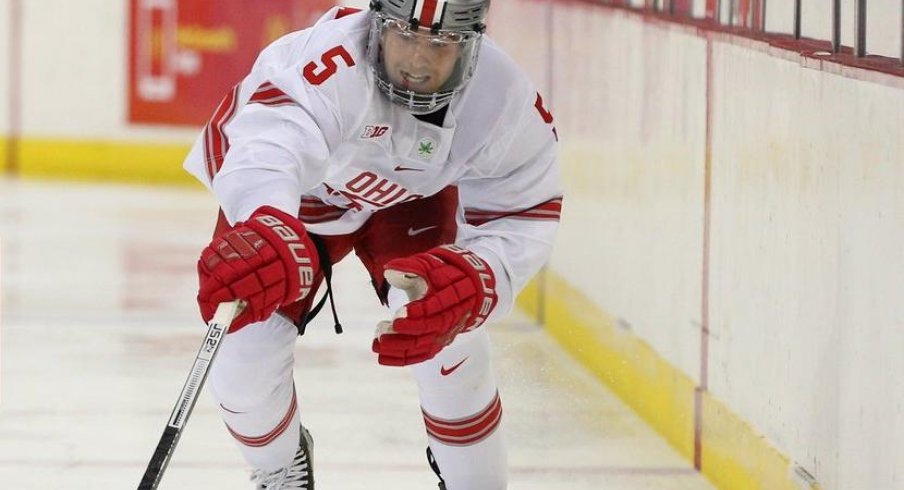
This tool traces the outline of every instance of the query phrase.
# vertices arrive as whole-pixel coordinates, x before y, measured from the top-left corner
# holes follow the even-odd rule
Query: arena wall
[[[904,125],[904,78],[894,70],[869,70],[779,43],[689,21],[681,22],[588,1],[494,0],[491,33],[531,74],[556,118],[567,189],[562,230],[550,268],[522,294],[520,303],[547,324],[551,335],[623,398],[722,489],[892,489],[904,486],[904,391],[904,304],[899,300],[904,266],[904,143],[897,134]],[[199,128],[128,123],[127,1],[0,0],[0,65],[11,69],[0,71],[0,160],[7,171],[19,176],[191,184],[179,164]],[[871,44],[880,55],[895,56],[894,14],[900,19],[900,2],[870,3]],[[804,33],[825,39],[824,13],[805,1]],[[766,25],[785,30],[789,0],[770,0]],[[843,37],[850,45],[853,31],[847,19]],[[692,11],[703,12],[705,0],[696,0]]]
[[[898,136],[904,117],[904,84],[894,66],[888,74],[855,68],[795,49],[696,25],[583,2],[534,5],[545,12],[552,70],[547,88],[562,140],[567,189],[562,229],[548,273],[521,297],[521,304],[544,318],[552,334],[636,409],[722,489],[901,488],[904,448],[901,423],[904,362],[897,352],[904,343],[904,309],[893,293],[901,288],[904,269],[904,144]],[[497,32],[518,58],[531,59],[531,50],[518,51],[518,30]]]
[[[10,134],[10,103],[12,98],[10,83],[10,69],[0,70],[0,162],[5,162],[7,159],[7,144]],[[12,28],[10,16],[11,12],[9,0],[0,0],[0,32],[8,35],[0,35],[0,66],[7,67],[11,67],[11,61],[10,57],[11,51]]]
[[[123,181],[194,185],[193,179],[181,170],[181,161],[200,129],[200,125],[135,124],[129,118],[129,50],[130,2],[102,0],[0,0],[0,49],[0,61],[10,69],[0,72],[0,131],[4,142],[10,142],[11,133],[17,133],[17,150],[12,156],[2,152],[3,167],[9,172],[28,177]],[[208,103],[212,113],[221,94]],[[304,9],[304,0],[285,0],[286,5],[298,1]],[[327,0],[318,0],[309,4],[328,5]],[[159,4],[178,4],[172,0],[159,0]],[[14,64],[13,52],[21,60]]]

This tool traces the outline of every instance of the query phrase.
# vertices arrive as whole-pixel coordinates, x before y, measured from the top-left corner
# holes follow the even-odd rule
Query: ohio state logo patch
[[[416,155],[420,158],[424,160],[430,160],[433,156],[437,148],[437,144],[435,140],[429,137],[425,137],[420,140],[417,144],[416,151]]]

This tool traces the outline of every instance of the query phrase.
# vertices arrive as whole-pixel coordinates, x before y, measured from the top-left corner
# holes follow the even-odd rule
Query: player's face
[[[461,53],[461,40],[453,33],[432,34],[427,30],[411,31],[404,22],[392,21],[386,24],[383,31],[383,63],[391,83],[398,88],[424,94],[438,92],[452,74]]]

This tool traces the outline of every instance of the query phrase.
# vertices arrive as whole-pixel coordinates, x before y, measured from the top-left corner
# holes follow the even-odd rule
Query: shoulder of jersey
[[[285,35],[270,45],[261,53],[257,65],[268,65],[271,72],[303,71],[305,66],[312,62],[322,68],[324,57],[330,58],[331,50],[340,47],[347,52],[354,65],[349,67],[346,60],[337,53],[332,59],[343,71],[364,66],[369,24],[367,12],[345,7],[334,7],[328,11],[311,27]]]
[[[319,57],[324,49],[328,49],[341,44],[352,55],[354,60],[363,60],[366,50],[370,25],[368,12],[346,7],[334,7],[311,27],[311,36],[304,53],[312,57]]]
[[[476,106],[495,112],[507,112],[523,104],[525,97],[530,97],[534,89],[533,84],[524,70],[506,53],[488,37],[484,37],[479,55],[477,67],[466,96]]]
[[[478,65],[473,78],[461,95],[461,99],[456,111],[459,123],[457,133],[462,140],[470,142],[472,148],[481,148],[481,157],[473,160],[474,170],[477,174],[486,175],[492,174],[506,152],[512,140],[516,137],[523,118],[532,116],[525,109],[534,103],[536,95],[533,85],[524,71],[505,53],[488,38],[484,38],[478,58]]]

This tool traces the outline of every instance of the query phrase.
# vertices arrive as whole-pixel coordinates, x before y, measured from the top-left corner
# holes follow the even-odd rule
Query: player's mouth
[[[406,71],[402,70],[400,73],[402,77],[403,82],[406,88],[410,88],[412,86],[421,86],[428,82],[431,76],[427,75],[416,75]]]

